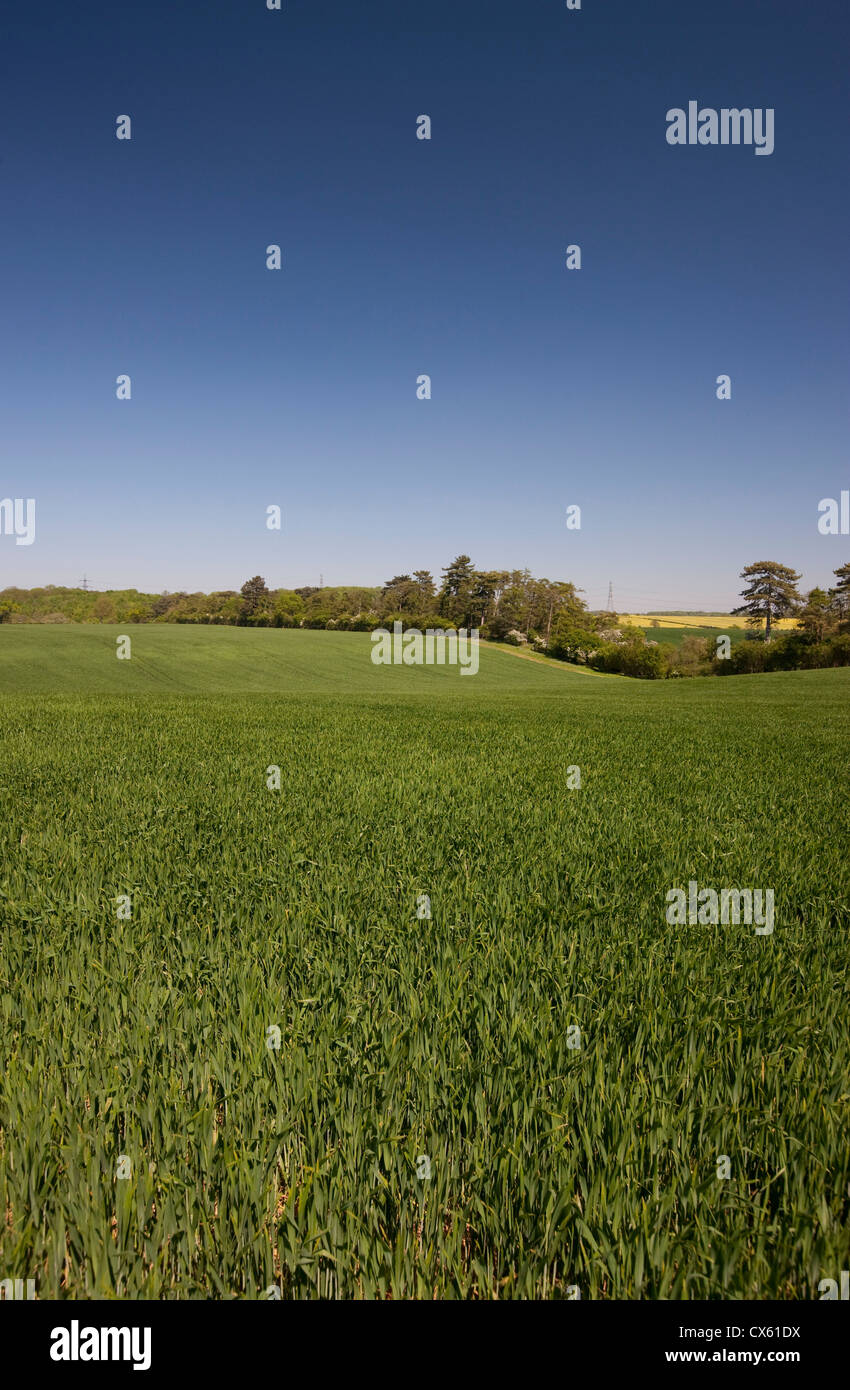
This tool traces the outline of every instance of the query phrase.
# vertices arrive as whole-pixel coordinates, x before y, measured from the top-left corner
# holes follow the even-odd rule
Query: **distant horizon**
[[[106,589],[87,584],[84,589],[81,585],[51,584],[25,586],[10,584],[0,589],[0,594],[12,590],[29,593],[52,590],[103,595],[135,593],[142,597],[173,596],[177,594],[224,594],[239,595],[241,586],[206,589],[143,589],[133,585],[118,586]],[[716,616],[725,617],[740,616],[734,613],[735,603],[729,607],[677,608],[618,606],[608,609],[607,604],[593,605],[583,600],[589,613],[603,615],[609,612],[614,616],[681,617]],[[286,585],[267,585],[271,594],[279,592],[295,592],[309,588],[317,592],[341,590],[381,590],[385,585],[344,582],[337,584],[312,585],[308,584]],[[434,575],[438,587],[439,575]],[[801,583],[801,592],[807,592]],[[577,588],[579,596],[583,592]]]
[[[671,607],[662,602],[653,603],[627,596],[618,603],[618,584],[613,583],[614,598],[613,609],[608,608],[606,586],[600,602],[592,602],[588,594],[574,578],[539,574],[529,565],[511,568],[528,569],[535,578],[575,584],[577,592],[589,611],[655,616],[700,615],[717,615],[730,616],[741,601],[740,591],[736,591],[715,604],[703,603],[698,605]],[[84,590],[81,583],[53,582],[22,583],[11,581],[0,583],[0,593],[12,588],[27,591],[53,589],[86,592],[106,595],[125,592],[135,592],[141,595],[237,593],[251,575],[247,574],[237,583],[201,586],[147,587],[137,584],[112,584],[107,587],[89,581]],[[261,574],[270,591],[292,591],[303,588],[328,589],[381,589],[393,575],[387,574],[380,582],[345,579],[319,584],[317,579],[300,579],[293,583],[276,583],[260,568],[255,568],[251,574]],[[828,591],[834,584],[834,574],[831,568],[825,577],[810,583],[802,575],[798,588],[803,595],[817,586]],[[505,565],[478,565],[472,556],[476,570],[505,570]],[[850,560],[850,540],[844,556],[837,556],[835,567]],[[443,566],[430,570],[439,589]],[[783,557],[767,556],[783,563]],[[747,563],[764,557],[755,555]],[[397,573],[413,572],[402,568]]]

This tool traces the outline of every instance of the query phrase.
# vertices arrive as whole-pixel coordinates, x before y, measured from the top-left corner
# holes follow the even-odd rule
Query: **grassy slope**
[[[560,663],[537,663],[523,667],[486,643],[479,646],[480,668],[476,675],[461,676],[458,666],[409,667],[372,665],[370,634],[152,624],[125,626],[0,626],[0,693],[28,692],[61,693],[267,693],[334,692],[362,694],[462,693],[468,700],[474,691],[511,694],[557,689],[558,680],[582,679],[583,674]],[[117,660],[116,637],[126,633],[133,643],[131,660]]]
[[[115,662],[112,631],[0,629],[3,688],[83,689],[132,677],[143,697],[9,694],[0,700],[0,1003],[2,1144],[0,1211],[7,1213],[8,1275],[37,1276],[39,1296],[257,1294],[283,1271],[289,1295],[538,1294],[578,1283],[583,1297],[816,1297],[817,1280],[844,1267],[850,1157],[846,1143],[848,816],[845,788],[850,670],[655,683],[595,679],[484,650],[480,677],[374,667],[356,636],[155,627],[131,630],[140,664]],[[694,876],[704,885],[774,886],[778,921],[772,938],[734,927],[669,927],[665,890]],[[116,1154],[133,1157],[133,1182],[115,1184]],[[133,920],[116,923],[114,898],[132,894]],[[435,1162],[427,1190],[415,1177],[417,1154]],[[433,919],[416,920],[417,894],[431,895]],[[716,1181],[717,1154],[732,1156],[732,1179]],[[281,792],[265,789],[268,764],[282,767]],[[271,1020],[281,1024],[281,1051],[264,1046]],[[566,791],[566,768],[582,767],[582,790]],[[226,698],[179,693],[218,684]],[[565,1043],[572,1024],[583,1029],[579,1052]],[[270,682],[275,693],[237,693]]]
[[[545,655],[529,647],[517,646],[512,644],[500,643],[486,643],[487,647],[506,653],[524,660],[555,669],[598,678],[619,680],[623,678],[612,673],[599,672],[587,666],[561,661]]]

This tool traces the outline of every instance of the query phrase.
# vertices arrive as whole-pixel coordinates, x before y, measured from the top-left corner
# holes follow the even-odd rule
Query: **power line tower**
[[[320,582],[319,587],[321,590],[324,586],[323,580],[323,576],[321,573],[319,577]]]
[[[609,581],[608,594],[607,609],[606,611],[613,613],[614,609],[613,596],[613,587],[612,582]]]
[[[87,577],[85,574],[82,578],[81,585],[83,591],[88,591],[88,584]]]

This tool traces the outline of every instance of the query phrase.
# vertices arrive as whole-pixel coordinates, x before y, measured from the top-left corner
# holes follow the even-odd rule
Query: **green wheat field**
[[[848,981],[850,669],[658,682],[603,677],[481,646],[480,671],[372,666],[368,634],[168,626],[50,628],[0,626],[0,1225],[3,1277],[34,1278],[37,1298],[356,1298],[810,1299],[848,1263],[850,1199]],[[748,926],[669,926],[665,894],[694,878],[702,885],[773,888],[777,926],[767,937]],[[119,633],[132,637],[132,659],[115,659]]]

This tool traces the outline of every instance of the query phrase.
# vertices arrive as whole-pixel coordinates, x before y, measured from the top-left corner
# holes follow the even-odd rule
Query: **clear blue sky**
[[[849,487],[847,411],[847,0],[588,0],[574,13],[561,0],[289,1],[276,13],[259,0],[224,3],[48,3],[11,10],[0,59],[0,180],[3,189],[0,496],[37,498],[37,538],[29,548],[0,536],[0,585],[76,584],[156,590],[235,588],[257,571],[273,586],[381,582],[396,572],[441,567],[463,550],[482,568],[521,568],[581,585],[591,606],[604,605],[610,578],[618,608],[726,608],[736,601],[742,565],[766,557],[800,568],[807,589],[850,558],[850,539],[817,534],[817,501]],[[775,108],[775,151],[667,145],[666,110],[700,105]],[[265,269],[267,244],[283,246],[283,271]],[[582,245],[582,271],[564,269],[567,244]],[[115,400],[118,374],[132,375],[133,401]],[[132,116],[133,141],[115,140],[116,116]],[[566,531],[565,508],[582,506],[582,531]],[[283,530],[266,530],[265,508],[282,506]],[[715,399],[718,374],[732,376],[732,401]],[[416,116],[432,117],[432,141],[415,139]],[[416,400],[418,374],[431,374],[433,399]]]

